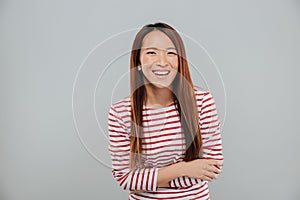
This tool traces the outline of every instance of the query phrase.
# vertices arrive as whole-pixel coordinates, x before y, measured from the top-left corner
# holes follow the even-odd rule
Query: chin
[[[171,84],[164,84],[156,83],[152,83],[150,84],[157,88],[161,89],[170,88],[171,86]]]

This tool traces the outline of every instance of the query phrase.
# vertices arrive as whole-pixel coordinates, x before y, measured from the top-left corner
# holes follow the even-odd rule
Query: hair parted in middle
[[[138,166],[142,166],[141,158],[142,152],[143,130],[143,106],[146,101],[147,97],[143,74],[138,68],[141,64],[140,59],[140,53],[144,37],[149,33],[155,30],[159,30],[169,37],[173,43],[177,51],[178,59],[178,72],[172,84],[172,95],[175,106],[179,114],[182,131],[184,132],[186,149],[184,157],[184,161],[190,161],[201,157],[202,153],[202,142],[199,124],[199,117],[194,88],[189,69],[184,45],[182,39],[177,31],[169,25],[164,23],[159,22],[159,23],[150,24],[143,26],[141,30],[137,34],[134,40],[132,47],[130,59],[130,84],[131,116],[130,150],[130,167],[133,168]]]

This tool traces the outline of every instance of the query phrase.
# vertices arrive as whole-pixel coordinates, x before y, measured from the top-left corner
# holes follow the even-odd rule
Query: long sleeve
[[[222,152],[222,143],[220,131],[220,121],[218,117],[216,105],[212,95],[208,90],[202,98],[201,110],[199,110],[200,116],[200,130],[202,135],[203,149],[203,158],[207,159],[224,160]],[[188,176],[179,177],[174,179],[169,182],[169,186],[177,188],[187,187],[203,182],[203,180],[194,178],[186,177]]]
[[[200,127],[202,135],[203,145],[203,158],[223,161],[224,159],[222,151],[222,142],[220,130],[220,121],[218,117],[216,105],[212,95],[209,91],[204,97],[203,100],[200,117]]]
[[[179,177],[174,179],[169,182],[169,187],[172,188],[184,188],[197,184],[201,183],[202,181],[201,179],[191,178],[187,176],[181,176]]]
[[[108,116],[108,122],[109,144],[109,150],[111,158],[112,164],[112,173],[114,178],[124,190],[138,190],[157,191],[157,182],[158,168],[154,167],[150,168],[140,168],[130,169],[130,141],[129,134],[125,125],[123,122],[121,117],[115,108],[111,105]]]

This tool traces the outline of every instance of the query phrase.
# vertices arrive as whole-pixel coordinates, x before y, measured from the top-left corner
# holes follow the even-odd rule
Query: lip
[[[152,70],[152,72],[155,76],[160,77],[165,77],[169,75],[170,74],[170,70]],[[166,73],[167,74],[157,74],[159,73]],[[154,73],[157,72],[158,72],[158,73]]]

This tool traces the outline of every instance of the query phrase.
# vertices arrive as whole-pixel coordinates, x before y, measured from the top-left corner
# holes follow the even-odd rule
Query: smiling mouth
[[[164,76],[168,76],[166,75],[170,74],[170,70],[153,70],[152,72],[157,76],[163,77]]]

